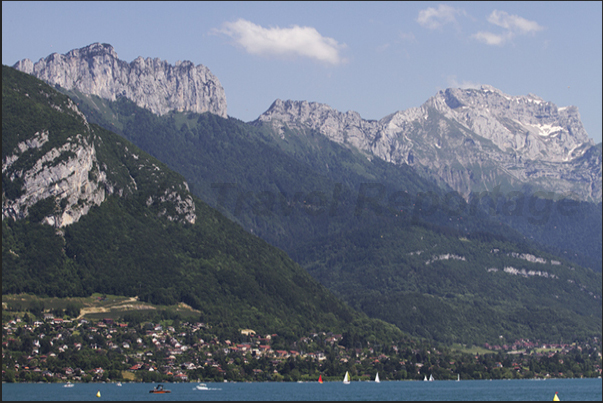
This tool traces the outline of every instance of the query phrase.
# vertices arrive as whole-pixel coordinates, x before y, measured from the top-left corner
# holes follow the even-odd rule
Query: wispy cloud
[[[237,44],[251,54],[263,56],[302,56],[329,64],[336,65],[345,61],[340,54],[340,50],[346,48],[345,44],[338,43],[335,39],[322,36],[314,27],[302,27],[295,25],[289,28],[282,28],[276,27],[266,28],[243,19],[232,22],[227,22],[223,24],[221,29],[214,30],[214,32],[226,35],[234,39]]]
[[[452,75],[447,77],[447,82],[449,87],[465,89],[477,89],[481,88],[481,84],[470,81],[464,80],[463,81],[459,83],[455,75]]]
[[[498,34],[486,31],[481,31],[471,36],[477,40],[488,45],[501,46],[512,39],[517,35],[523,35],[540,31],[544,29],[544,27],[540,26],[537,22],[528,20],[522,17],[515,15],[511,15],[504,11],[495,10],[488,16],[487,21],[492,24],[501,27],[505,29],[504,33]]]
[[[475,39],[486,44],[499,46],[503,45],[506,41],[511,39],[513,35],[510,31],[503,34],[495,34],[491,32],[481,31],[471,36]]]
[[[418,17],[416,21],[423,27],[434,30],[440,28],[445,25],[451,23],[455,25],[458,25],[456,18],[457,15],[465,15],[465,11],[460,9],[456,9],[448,5],[440,4],[437,9],[432,7],[419,11]]]
[[[517,15],[510,15],[503,11],[494,10],[490,15],[487,20],[492,24],[499,26],[516,33],[523,34],[540,31],[544,28],[536,22],[527,20]]]

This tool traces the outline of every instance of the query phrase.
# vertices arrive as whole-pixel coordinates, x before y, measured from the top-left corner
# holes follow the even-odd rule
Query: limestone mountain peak
[[[509,191],[531,183],[537,189],[562,193],[572,193],[582,199],[600,201],[602,196],[601,185],[601,153],[597,151],[582,124],[577,107],[559,107],[533,94],[512,96],[490,85],[483,85],[478,88],[450,88],[440,91],[420,106],[393,113],[377,121],[365,120],[356,112],[340,112],[325,104],[278,100],[253,123],[257,125],[269,124],[282,138],[287,129],[294,129],[300,132],[307,128],[318,131],[334,141],[352,146],[395,164],[408,164],[445,183],[466,196],[472,192],[491,189],[502,183]]]
[[[227,118],[227,104],[224,90],[217,77],[204,65],[196,65],[190,61],[178,62],[174,66],[158,58],[147,58],[139,57],[130,63],[119,59],[116,51],[110,44],[94,43],[82,48],[74,49],[63,55],[55,53],[34,63],[27,58],[15,63],[14,68],[35,76],[51,85],[73,90],[111,100],[124,96],[139,106],[151,110],[154,114],[162,115],[174,110],[200,113],[209,112]]]
[[[112,45],[105,43],[99,43],[97,42],[84,47],[79,49],[74,49],[67,53],[66,56],[71,57],[92,57],[101,55],[107,55],[112,57],[118,60],[118,56]]]

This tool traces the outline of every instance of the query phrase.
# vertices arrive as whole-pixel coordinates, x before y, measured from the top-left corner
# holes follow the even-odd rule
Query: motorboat
[[[171,393],[171,391],[164,388],[162,384],[158,384],[154,389],[150,390],[149,393],[160,394]]]

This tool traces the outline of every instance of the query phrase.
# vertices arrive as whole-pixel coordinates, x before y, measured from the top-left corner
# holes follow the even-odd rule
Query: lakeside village
[[[372,346],[367,343],[361,348],[350,346],[342,335],[323,332],[310,334],[294,342],[285,342],[276,334],[257,335],[251,328],[238,331],[235,340],[219,339],[207,324],[170,320],[160,323],[140,322],[122,323],[109,319],[90,321],[85,319],[67,320],[44,313],[44,320],[36,320],[26,313],[23,318],[3,316],[2,345],[2,382],[111,382],[140,381],[148,382],[239,381],[317,381],[320,374],[325,381],[341,381],[347,370],[353,380],[372,380],[378,372],[381,380],[423,380],[432,375],[435,380],[491,379],[601,377],[601,339],[595,338],[581,343],[546,345],[524,340],[501,346],[485,346],[493,350],[481,349],[482,354],[468,353],[441,347],[435,348],[426,342],[407,340],[399,345]]]

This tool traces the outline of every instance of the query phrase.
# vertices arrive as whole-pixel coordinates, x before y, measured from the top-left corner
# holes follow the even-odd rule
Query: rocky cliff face
[[[559,107],[534,95],[510,96],[490,86],[482,86],[479,90],[449,89],[439,92],[420,107],[394,113],[378,121],[366,121],[356,111],[344,113],[334,110],[327,105],[302,101],[275,101],[271,107],[255,121],[254,125],[270,125],[282,138],[287,130],[316,130],[336,142],[350,145],[395,164],[409,164],[428,175],[444,182],[467,197],[472,192],[488,191],[500,185],[505,190],[517,189],[530,184],[533,189],[560,194],[573,194],[583,200],[601,201],[601,152],[588,137],[583,127],[576,107]]]
[[[66,105],[50,104],[55,109],[62,112],[65,107],[76,113],[87,130],[68,137],[65,142],[50,148],[46,146],[51,135],[47,129],[35,133],[25,140],[18,143],[16,148],[4,157],[2,163],[2,172],[8,181],[20,183],[20,190],[15,197],[7,197],[3,189],[2,211],[3,218],[8,217],[15,219],[27,217],[32,207],[45,200],[52,198],[54,206],[51,210],[46,212],[43,221],[55,227],[63,227],[79,220],[92,206],[101,204],[106,198],[105,185],[106,177],[104,172],[99,172],[95,147],[91,142],[90,129],[84,117],[70,99],[66,98]],[[91,175],[93,171],[97,172],[95,176]]]
[[[53,86],[58,85],[69,90],[76,89],[86,94],[90,94],[111,100],[124,96],[133,101],[139,106],[150,110],[156,114],[162,115],[170,111],[189,111],[198,113],[209,112],[227,118],[227,111],[225,93],[218,79],[203,65],[196,66],[190,61],[178,62],[173,66],[157,58],[153,59],[139,57],[130,63],[120,60],[112,45],[95,43],[83,48],[72,50],[64,55],[56,53],[34,63],[27,58],[16,63],[13,68],[31,74]]]
[[[71,99],[33,78],[3,66],[3,136],[2,165],[3,186],[2,191],[2,218],[21,219],[30,216],[33,210],[41,221],[58,228],[72,224],[88,213],[91,208],[104,202],[110,193],[127,198],[139,190],[139,182],[144,181],[146,206],[157,214],[173,221],[195,222],[196,218],[194,201],[186,183],[182,181],[168,179],[166,170],[157,166],[149,157],[135,154],[114,133],[98,133],[88,122]]]

